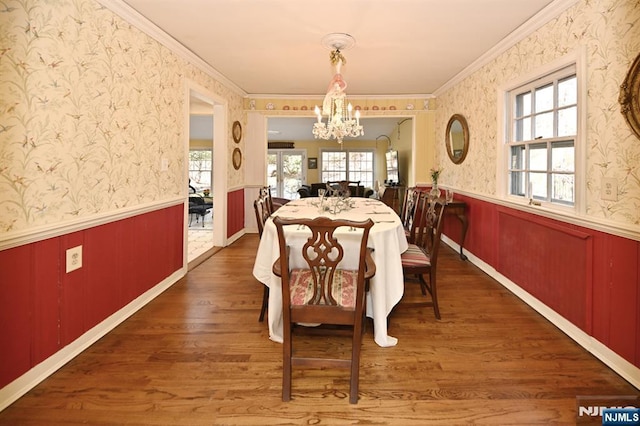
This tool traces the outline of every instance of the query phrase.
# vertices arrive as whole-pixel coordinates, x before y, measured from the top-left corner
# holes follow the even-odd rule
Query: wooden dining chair
[[[358,399],[359,373],[359,362],[364,319],[365,285],[375,273],[375,264],[367,245],[369,232],[374,223],[371,219],[362,222],[322,217],[311,219],[288,219],[277,217],[273,219],[278,235],[280,256],[273,266],[273,273],[281,278],[282,284],[283,316],[283,377],[282,400],[288,402],[291,398],[292,367],[343,368],[350,369],[350,403],[355,404]],[[351,359],[330,357],[330,351],[323,352],[324,357],[299,356],[293,349],[293,338],[299,323],[319,323],[323,325],[336,326],[347,330],[352,337]],[[342,261],[346,249],[335,234],[338,227],[347,227],[351,230],[363,232],[359,244],[358,263],[350,269],[344,269]],[[303,247],[292,255],[285,231],[286,225],[303,226],[310,230],[310,235]],[[299,259],[300,264],[293,264],[292,258]]]
[[[359,181],[340,180],[342,181],[329,181],[326,183],[327,193],[328,196],[335,195],[346,194],[348,191],[351,197],[362,197],[364,193],[364,188]]]
[[[261,198],[265,200],[265,204],[267,208],[269,215],[273,214],[274,210],[273,198],[272,197],[271,190],[270,186],[265,186],[261,188],[260,189],[259,194],[259,198]]]
[[[442,200],[433,198],[427,193],[423,193],[418,204],[420,211],[418,229],[415,238],[415,242],[409,244],[409,248],[401,255],[402,266],[405,277],[416,276],[420,283],[422,294],[431,296],[431,302],[425,302],[425,306],[433,306],[435,317],[441,319],[438,302],[436,274],[438,254],[442,232],[444,205]]]
[[[403,204],[400,216],[401,220],[408,243],[415,243],[415,236],[417,229],[418,221],[415,220],[416,214],[420,214],[418,207],[419,198],[421,194],[421,190],[416,187],[410,187],[406,189],[403,201]]]
[[[265,224],[270,215],[269,210],[267,203],[268,203],[267,199],[263,197],[258,197],[254,202],[254,208],[258,229],[259,236],[261,239],[263,233]],[[267,311],[269,294],[269,287],[263,284],[263,293],[262,304],[260,313],[259,318],[259,322],[263,322],[266,311]]]

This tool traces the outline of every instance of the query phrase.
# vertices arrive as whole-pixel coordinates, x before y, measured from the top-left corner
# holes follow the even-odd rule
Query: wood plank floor
[[[257,322],[263,287],[251,275],[258,238],[249,234],[207,260],[171,288],[1,413],[1,425],[115,425],[192,425],[343,424],[452,425],[469,423],[499,425],[575,424],[577,395],[638,395],[638,391],[489,277],[444,245],[438,270],[442,320],[436,321],[431,308],[410,305],[421,297],[417,284],[407,283],[405,298],[391,315],[389,333],[400,340],[395,348],[380,348],[374,343],[370,326],[363,340],[359,404],[348,404],[348,372],[343,370],[294,371],[292,402],[281,402],[281,345],[268,340],[267,324]],[[343,341],[331,345],[332,350],[344,350]]]

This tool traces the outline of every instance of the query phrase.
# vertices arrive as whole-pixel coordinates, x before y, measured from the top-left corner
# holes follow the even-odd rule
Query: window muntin
[[[322,149],[320,157],[320,178],[322,182],[343,180],[360,181],[362,186],[367,187],[373,187],[374,177],[375,152],[372,150],[351,150],[347,149],[336,151],[326,149]]]
[[[536,199],[542,201],[569,206],[575,206],[575,145],[578,123],[577,93],[578,89],[575,64],[512,90],[509,95],[511,100],[509,112],[511,128],[505,148],[508,153],[508,190],[510,195]]]

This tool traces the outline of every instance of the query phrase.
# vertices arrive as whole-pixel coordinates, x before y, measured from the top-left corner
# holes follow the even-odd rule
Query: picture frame
[[[241,166],[242,162],[242,153],[240,149],[236,147],[233,151],[232,156],[232,164],[235,170],[239,170]]]
[[[240,143],[242,136],[242,130],[241,123],[238,121],[234,121],[232,128],[232,133],[233,139],[235,143]]]
[[[308,168],[311,169],[317,169],[317,157],[312,157],[308,158]]]

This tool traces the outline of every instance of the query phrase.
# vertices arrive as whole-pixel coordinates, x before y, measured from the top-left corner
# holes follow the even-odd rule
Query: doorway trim
[[[192,96],[211,104],[213,125],[212,155],[213,159],[212,163],[213,171],[212,181],[213,207],[213,247],[225,247],[227,243],[226,230],[227,226],[227,172],[228,166],[227,162],[228,140],[227,130],[228,102],[223,98],[191,80],[185,79],[185,115],[184,119],[185,127],[183,177],[184,215],[184,230],[183,265],[187,265],[188,222],[186,219],[188,215],[188,170],[190,135],[190,100]]]

